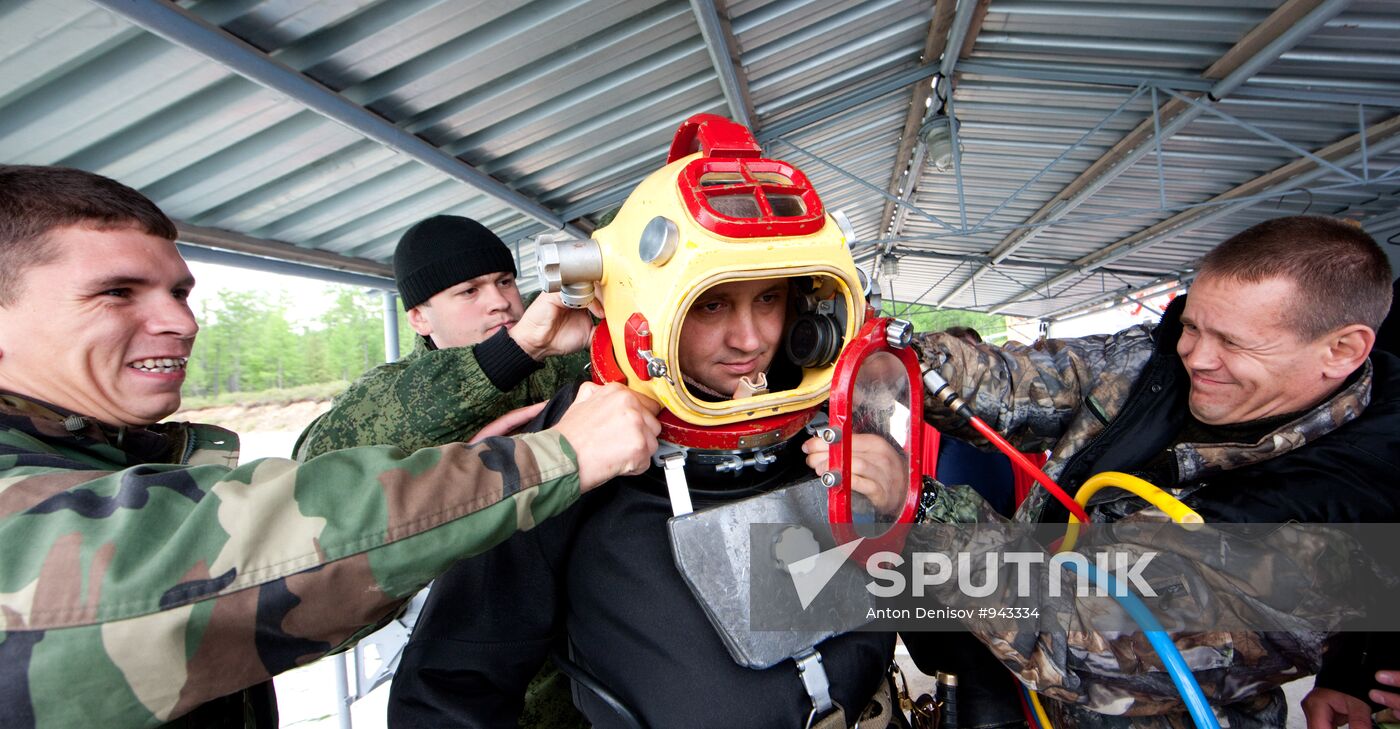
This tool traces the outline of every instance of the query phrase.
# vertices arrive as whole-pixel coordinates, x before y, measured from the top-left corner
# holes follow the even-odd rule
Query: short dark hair
[[[51,262],[57,251],[46,243],[49,232],[61,227],[82,226],[99,230],[138,229],[150,235],[174,241],[177,236],[175,225],[154,203],[136,190],[103,176],[73,168],[19,165],[0,165],[0,306],[12,304],[18,294],[22,274],[30,267]]]
[[[1298,289],[1298,299],[1279,304],[1288,308],[1295,331],[1309,341],[1348,324],[1362,324],[1376,331],[1391,306],[1391,268],[1386,256],[1371,236],[1355,224],[1322,216],[1288,216],[1259,223],[1225,241],[1202,257],[1198,277],[1225,277],[1252,283],[1277,278],[1289,279]]]

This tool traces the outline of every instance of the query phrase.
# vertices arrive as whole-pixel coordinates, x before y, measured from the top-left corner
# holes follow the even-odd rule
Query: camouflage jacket
[[[1213,522],[1395,521],[1400,497],[1396,487],[1400,464],[1393,446],[1380,446],[1400,430],[1393,371],[1383,407],[1369,414],[1375,368],[1369,360],[1334,396],[1253,443],[1215,444],[1171,443],[1185,412],[1185,373],[1175,352],[1183,296],[1157,327],[1137,326],[1114,335],[1047,341],[1041,348],[974,346],[940,333],[920,336],[917,345],[925,362],[935,365],[978,414],[1023,451],[1052,449],[1045,471],[1072,495],[1089,476],[1105,470],[1129,471],[1169,445],[1177,478],[1159,485]],[[1057,640],[1040,633],[969,626],[1024,683],[1048,696],[1047,710],[1061,720],[1088,726],[1190,726],[1190,721],[1154,653],[1138,633],[1096,633],[1086,617],[1104,609],[1089,599],[1058,607],[1071,618]],[[1276,632],[1226,630],[1171,633],[1213,703],[1232,705],[1216,711],[1233,726],[1260,726],[1283,721],[1280,684],[1317,671],[1326,634],[1310,631]],[[1239,594],[1232,586],[1265,582],[1312,586],[1302,610],[1347,612],[1326,594],[1337,562],[1323,557],[1342,547],[1323,538],[1289,547],[1291,560],[1280,559],[1254,544],[1214,544],[1234,560],[1218,564],[1190,545],[1163,543],[1119,545],[1128,552],[1174,552],[1161,578],[1189,588],[1213,587],[1218,603],[1207,607],[1236,615],[1266,608],[1270,594]],[[971,488],[941,486],[928,520],[949,523],[1004,522]],[[1160,511],[1126,492],[1105,489],[1087,508],[1093,521],[1148,524],[1167,520]],[[1066,512],[1038,485],[1016,513],[1016,522],[1062,521]],[[977,440],[968,426],[930,398],[925,404],[926,418],[941,430]],[[958,545],[957,549],[988,552],[1008,545],[983,542]],[[1277,570],[1263,581],[1258,570]]]
[[[295,450],[299,461],[337,449],[367,445],[394,445],[407,450],[469,440],[486,424],[513,409],[548,400],[563,386],[581,377],[588,361],[584,352],[550,358],[541,365],[534,363],[502,332],[478,345],[441,350],[428,348],[420,336],[413,352],[399,362],[384,364],[365,374],[336,399],[333,408],[313,422],[300,437]],[[586,726],[571,700],[569,682],[549,663],[528,687],[520,725],[569,727]],[[481,365],[483,355],[505,364],[488,372]],[[500,351],[513,348],[517,356],[493,357],[486,350]]]
[[[567,442],[552,431],[405,453],[389,446],[330,453],[301,464],[285,459],[264,459],[237,466],[237,437],[219,428],[184,423],[117,429],[13,395],[0,394],[0,616],[0,714],[7,729],[73,726],[152,727],[177,719],[207,702],[265,681],[273,675],[337,650],[392,616],[399,604],[456,560],[479,552],[566,509],[579,497],[575,456]]]
[[[510,410],[548,400],[563,385],[581,376],[588,361],[585,352],[548,358],[542,364],[533,362],[502,331],[479,345],[446,349],[429,349],[421,336],[413,351],[399,362],[383,364],[369,371],[335,399],[332,409],[315,420],[301,435],[294,451],[299,461],[337,449],[367,445],[395,445],[408,450],[468,440],[485,425]],[[497,364],[489,372],[482,367],[483,358]]]

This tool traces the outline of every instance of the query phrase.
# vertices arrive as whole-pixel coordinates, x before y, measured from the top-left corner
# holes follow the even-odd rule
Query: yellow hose
[[[1205,522],[1199,514],[1160,488],[1140,478],[1125,473],[1109,471],[1097,474],[1086,481],[1076,493],[1075,502],[1085,507],[1094,494],[1105,488],[1114,487],[1122,489],[1142,498],[1162,511],[1175,522],[1187,529],[1196,529]],[[1071,514],[1059,552],[1069,551],[1075,546],[1079,532],[1079,519]],[[1037,692],[1029,691],[1032,707],[1037,719],[1045,729],[1053,729],[1043,708]]]
[[[1190,530],[1205,522],[1199,514],[1160,488],[1140,478],[1121,472],[1102,472],[1088,479],[1075,495],[1075,501],[1085,507],[1093,495],[1103,488],[1114,487],[1128,491],[1142,498],[1165,513],[1170,519]],[[1075,545],[1079,531],[1079,520],[1071,514],[1060,551],[1068,551]]]
[[[1037,720],[1043,729],[1054,729],[1036,691],[1028,691],[1033,711]]]

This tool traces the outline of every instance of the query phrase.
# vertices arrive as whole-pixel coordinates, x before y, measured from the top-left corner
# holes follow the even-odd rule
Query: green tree
[[[319,290],[330,302],[323,312],[310,318],[294,309],[294,302],[286,293],[270,299],[260,292],[220,290],[214,298],[206,299],[195,316],[201,328],[189,361],[184,391],[187,395],[201,397],[232,393],[245,393],[351,380],[385,361],[383,292],[329,284]],[[394,308],[398,324],[400,357],[412,351],[419,339],[409,326],[400,304]]]
[[[326,351],[329,367],[337,379],[351,380],[370,368],[384,362],[384,343],[382,319],[382,297],[375,292],[343,288],[337,294],[332,306],[322,318],[327,335]]]
[[[988,340],[1003,336],[1007,330],[1005,316],[955,309],[939,309],[928,305],[891,301],[884,301],[881,310],[882,315],[894,317],[910,321],[918,332],[938,332],[954,326],[970,327],[977,330],[982,337]]]
[[[330,307],[315,319],[298,323],[289,297],[283,294],[272,300],[254,292],[221,290],[213,300],[207,300],[196,315],[201,328],[188,367],[185,391],[193,396],[213,396],[222,393],[249,392],[352,379],[384,361],[383,294],[338,285],[325,289],[325,295],[332,298]],[[399,310],[401,352],[405,354],[413,347],[413,333],[407,326],[403,312]]]

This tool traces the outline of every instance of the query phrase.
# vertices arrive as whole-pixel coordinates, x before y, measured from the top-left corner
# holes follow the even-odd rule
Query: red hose
[[[1041,726],[1035,715],[1029,703],[1027,691],[1021,683],[1018,677],[1012,673],[1012,680],[1015,682],[1017,694],[1027,725],[1031,729],[1050,729]]]
[[[1089,523],[1090,519],[1084,509],[1048,476],[981,419],[964,412],[963,414],[975,429],[1012,460],[1015,465],[1030,475],[1068,509],[1070,513],[1082,523]]]

